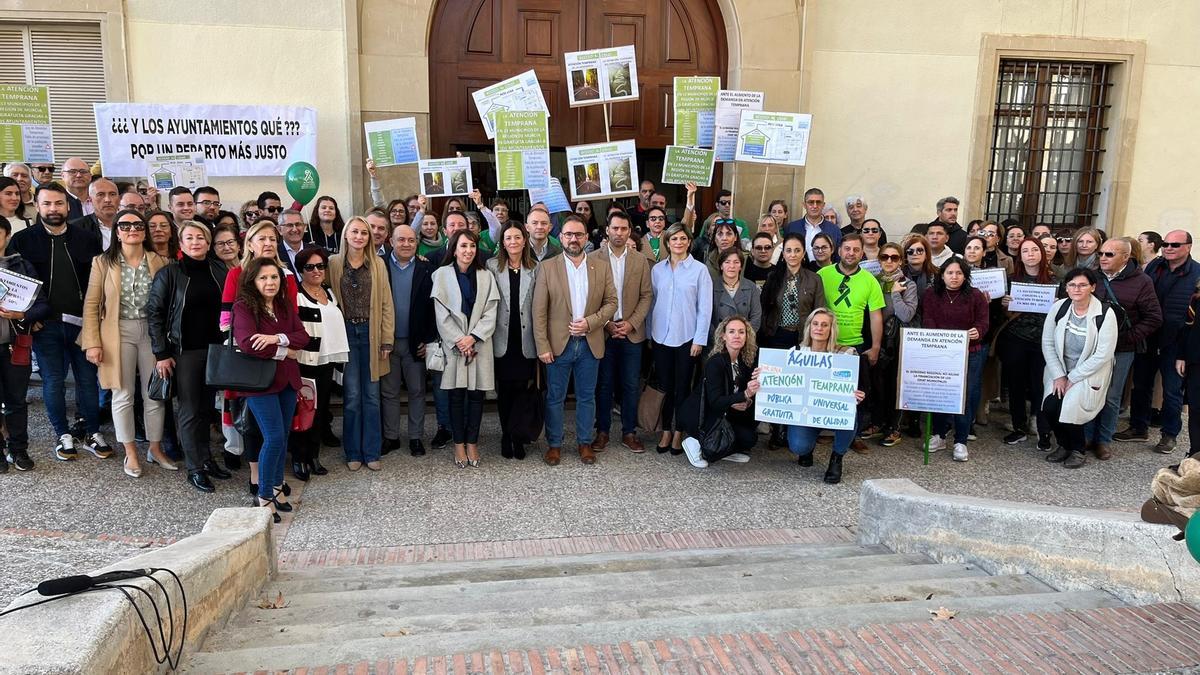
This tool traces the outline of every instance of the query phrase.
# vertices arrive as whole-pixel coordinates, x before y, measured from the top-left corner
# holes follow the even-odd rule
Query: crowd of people
[[[72,157],[60,167],[7,164],[0,179],[0,267],[41,281],[38,297],[25,311],[0,310],[0,369],[5,427],[4,469],[31,470],[25,392],[36,363],[59,461],[74,461],[82,449],[102,459],[115,454],[100,426],[110,417],[126,475],[140,477],[146,463],[184,472],[194,488],[210,493],[246,461],[251,468],[248,489],[263,507],[288,512],[286,466],[299,481],[326,474],[320,449],[339,446],[348,470],[382,470],[382,456],[404,447],[423,457],[427,390],[437,419],[432,448],[450,447],[457,468],[479,467],[485,397],[496,393],[500,458],[522,460],[544,431],[546,464],[563,462],[567,391],[574,392],[575,451],[584,465],[619,444],[633,453],[646,452],[639,431],[653,434],[657,452],[681,455],[700,469],[716,461],[747,462],[762,433],[769,447],[788,448],[807,468],[826,429],[757,423],[758,350],[772,348],[857,355],[861,361],[855,430],[833,430],[825,482],[838,483],[847,451],[867,452],[867,440],[889,448],[918,433],[916,416],[896,409],[900,329],[918,327],[964,331],[969,341],[964,414],[934,416],[930,449],[966,463],[979,426],[1003,427],[998,402],[1008,401],[1007,444],[1029,443],[1069,469],[1112,457],[1113,442],[1149,442],[1152,421],[1162,428],[1154,452],[1172,453],[1182,428],[1182,407],[1200,402],[1200,264],[1191,257],[1192,235],[1184,230],[1111,238],[1094,227],[1062,228],[981,219],[960,226],[958,199],[940,199],[933,222],[884,227],[860,195],[845,198],[844,220],[816,187],[804,193],[803,215],[792,221],[787,203],[776,199],[752,226],[732,215],[733,194],[721,189],[711,213],[701,219],[691,184],[678,214],[649,180],[631,206],[582,201],[566,214],[533,203],[522,219],[503,199],[449,197],[440,215],[423,195],[386,201],[369,163],[374,209],[346,219],[334,197],[319,196],[307,217],[269,190],[231,212],[213,187],[175,188],[161,198],[152,187],[96,176],[82,160]],[[273,362],[274,377],[264,391],[215,391],[205,383],[209,348],[230,342],[245,355]],[[991,297],[971,284],[973,273],[999,266],[1010,283],[1056,284],[1059,298],[1046,313],[1009,311],[1011,296]],[[315,391],[316,420],[292,432],[300,390]],[[329,398],[339,388],[343,402],[341,437],[335,433]],[[68,415],[65,378],[74,377],[76,416]],[[1128,428],[1115,428],[1130,384]],[[218,429],[224,445],[219,462],[211,441]],[[1161,410],[1151,409],[1161,386]]]

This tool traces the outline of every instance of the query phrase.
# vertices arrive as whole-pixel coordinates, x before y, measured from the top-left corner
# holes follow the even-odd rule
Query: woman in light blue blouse
[[[652,269],[653,304],[651,315],[651,330],[653,362],[659,387],[664,393],[661,421],[662,433],[657,447],[658,453],[682,454],[683,430],[674,428],[681,408],[688,396],[695,363],[707,342],[713,300],[712,279],[705,264],[688,255],[693,239],[684,224],[675,224],[663,233],[669,255],[664,264],[655,265]]]

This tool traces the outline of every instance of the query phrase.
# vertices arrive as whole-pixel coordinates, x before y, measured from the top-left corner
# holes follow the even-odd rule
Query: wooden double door
[[[727,58],[724,25],[715,0],[440,0],[435,10],[430,39],[431,135],[434,156],[451,156],[455,150],[481,149],[489,145],[471,96],[474,91],[530,69],[536,70],[550,113],[550,146],[557,148],[606,140],[602,106],[570,108],[563,56],[566,52],[632,44],[636,47],[640,100],[611,104],[609,132],[613,140],[634,139],[640,149],[660,149],[671,143],[673,135],[673,77],[703,75],[724,76]],[[658,183],[658,175],[645,175]]]

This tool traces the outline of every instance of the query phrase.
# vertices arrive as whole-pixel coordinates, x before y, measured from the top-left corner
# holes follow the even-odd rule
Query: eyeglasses
[[[1162,247],[1172,249],[1183,247],[1191,244],[1188,242],[1163,242]]]
[[[774,246],[770,245],[766,245],[764,246],[755,246],[752,248],[756,251],[764,252],[768,252],[773,250]]]
[[[212,207],[219,208],[223,205],[220,201],[204,200],[195,203],[198,205],[206,207]]]
[[[283,210],[281,206],[269,206],[262,209],[269,213],[278,213]]]
[[[306,272],[319,271],[323,271],[327,269],[327,264],[323,262],[319,263],[311,263],[303,265],[301,269]]]
[[[138,221],[131,221],[127,222],[121,222],[117,223],[118,229],[125,232],[134,231],[143,231],[147,228],[144,224]]]
[[[216,247],[236,248],[238,242],[234,239],[230,239],[223,241],[217,241],[215,244]]]
[[[586,233],[574,232],[561,232],[560,237],[563,239],[584,238],[588,235]]]
[[[814,245],[811,249],[815,252],[822,251],[826,251],[830,250],[830,247],[826,245]]]
[[[85,169],[68,169],[63,171],[64,175],[73,175],[77,176],[82,175],[89,174],[91,170]]]
[[[926,253],[924,248],[908,248],[905,252],[908,256],[912,256]]]
[[[393,209],[389,211],[389,214],[401,214],[406,213],[405,209]]]
[[[1113,258],[1117,256],[1117,252],[1105,251],[1101,251],[1097,254],[1104,258]]]
[[[294,222],[284,223],[279,226],[281,228],[301,228],[305,227],[305,223],[301,222]]]
[[[988,238],[993,238],[998,236],[997,232],[987,231],[981,231],[979,235]]]
[[[881,254],[879,257],[880,261],[897,262],[902,258],[896,254]]]
[[[1093,286],[1088,283],[1071,283],[1066,285],[1066,288],[1072,290],[1085,290],[1089,289]]]

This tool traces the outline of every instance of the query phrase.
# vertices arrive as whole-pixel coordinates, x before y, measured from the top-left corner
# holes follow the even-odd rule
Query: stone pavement
[[[689,531],[830,527],[852,527],[857,521],[858,493],[862,480],[885,477],[909,478],[928,490],[1059,505],[1122,510],[1135,510],[1149,494],[1148,483],[1157,468],[1179,461],[1182,451],[1166,457],[1149,452],[1151,444],[1116,444],[1114,459],[1072,471],[1045,462],[1032,443],[1007,447],[997,440],[1006,432],[998,426],[982,427],[968,463],[951,462],[948,452],[934,453],[930,466],[923,466],[914,439],[890,449],[871,443],[868,455],[848,455],[843,484],[831,487],[820,482],[829,446],[817,446],[817,466],[803,470],[786,451],[767,452],[764,441],[748,465],[723,462],[704,470],[694,469],[679,455],[635,454],[613,443],[594,467],[579,464],[569,435],[562,466],[549,468],[534,454],[522,462],[499,458],[497,421],[490,407],[485,411],[481,468],[456,469],[447,448],[416,459],[403,450],[384,457],[384,471],[349,473],[338,460],[339,450],[325,449],[322,456],[332,472],[303,486],[292,477],[298,505],[276,534],[282,552]],[[249,505],[246,468],[206,496],[186,485],[183,475],[143,463],[145,474],[135,481],[121,473],[120,456],[100,461],[83,451],[78,462],[61,463],[52,459],[53,438],[39,401],[30,410],[35,471],[0,475],[0,559],[23,561],[8,567],[0,583],[0,603],[48,576],[86,570],[127,556],[139,547],[161,545],[199,531],[212,508]]]

